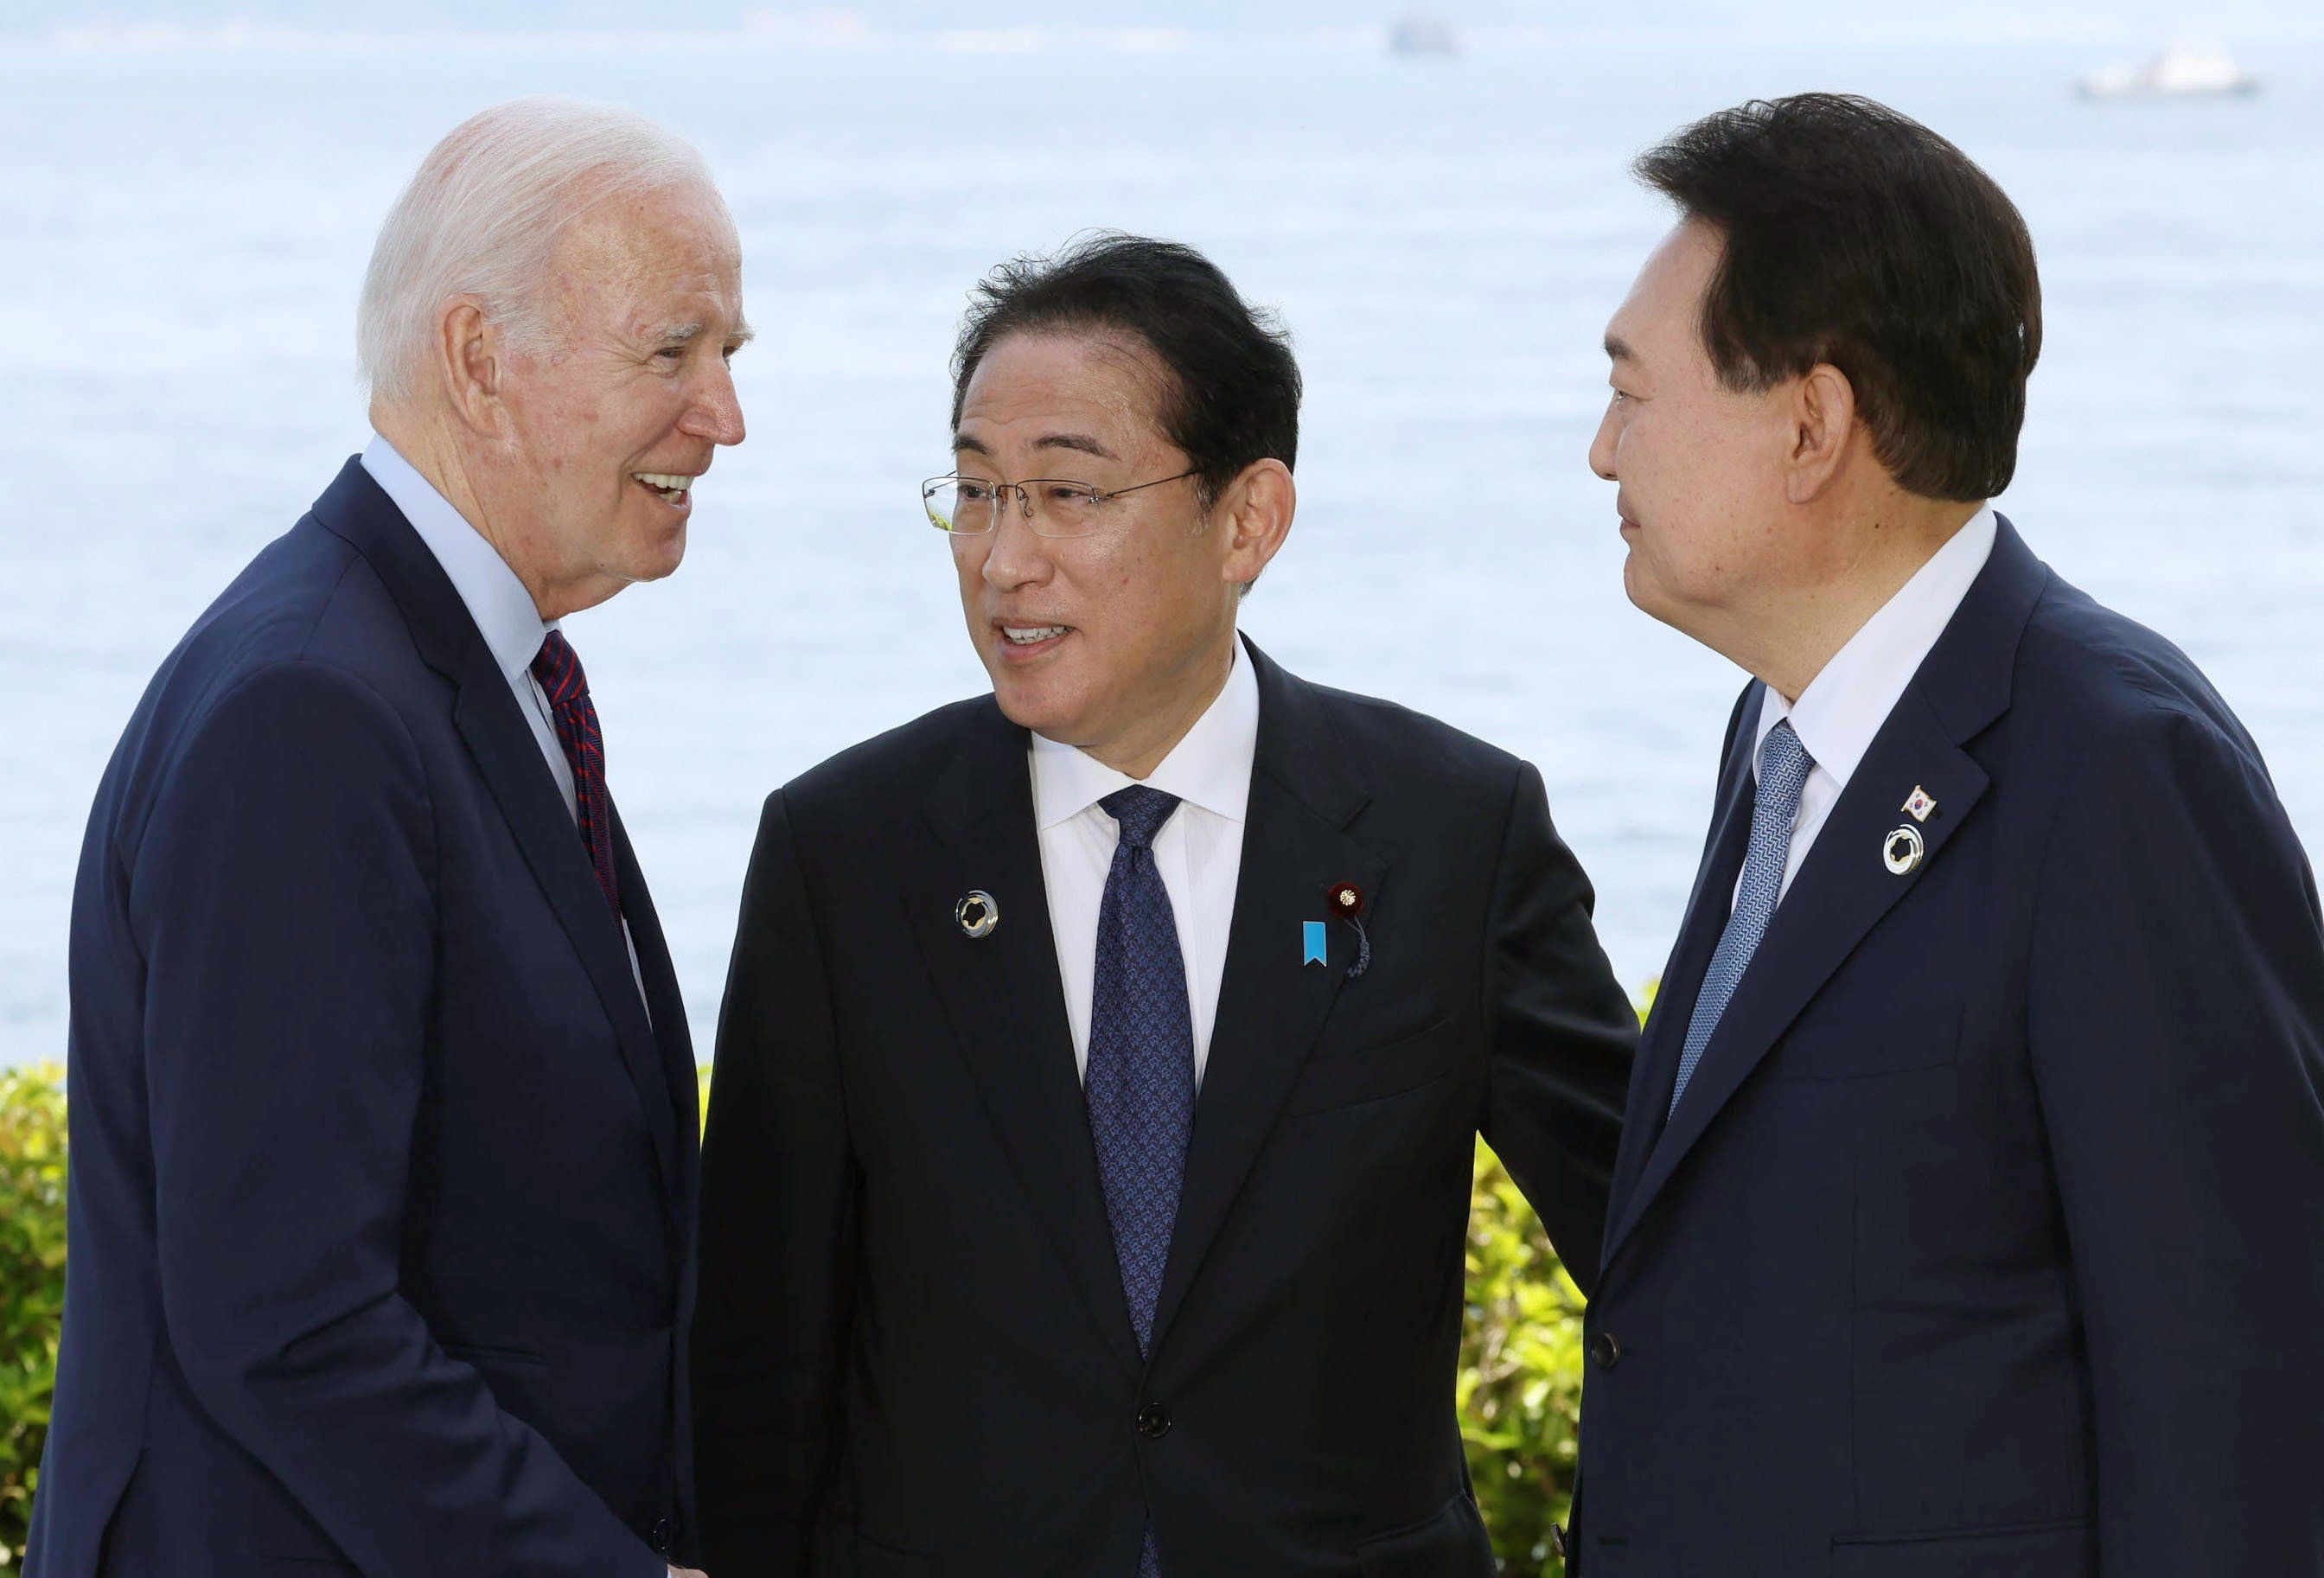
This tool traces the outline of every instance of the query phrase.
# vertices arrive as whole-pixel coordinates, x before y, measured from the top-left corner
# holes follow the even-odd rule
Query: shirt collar
[[[1752,758],[1756,773],[1759,747],[1777,723],[1788,717],[1813,763],[1844,789],[1895,705],[1954,615],[1989,556],[1998,532],[1996,514],[1988,503],[1973,515],[1831,658],[1794,703],[1788,704],[1770,687],[1766,688]]]
[[[1253,667],[1241,653],[1237,638],[1231,670],[1222,692],[1143,783],[1240,826],[1246,817],[1256,748],[1260,700]],[[1044,831],[1083,813],[1110,794],[1138,782],[1078,749],[1034,734],[1031,739],[1031,761],[1037,827]]]
[[[494,547],[389,441],[376,434],[361,457],[362,465],[418,533],[447,575],[497,663],[513,685],[522,682],[554,622],[544,623],[530,593]]]

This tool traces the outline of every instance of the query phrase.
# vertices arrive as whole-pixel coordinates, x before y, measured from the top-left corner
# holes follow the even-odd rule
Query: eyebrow
[[[1034,448],[1068,450],[1110,460],[1118,458],[1113,452],[1094,438],[1081,434],[1054,434],[1046,436],[1036,441]],[[954,433],[954,451],[971,453],[990,457],[991,451],[981,441],[964,431]]]
[[[655,331],[651,337],[658,344],[687,344],[700,337],[706,329],[705,323],[696,322],[665,325]],[[738,321],[729,337],[729,343],[737,348],[752,341],[756,337],[756,331],[746,323]]]
[[[1604,346],[1605,353],[1612,361],[1635,363],[1639,360],[1634,349],[1622,338],[1610,333],[1605,337]]]

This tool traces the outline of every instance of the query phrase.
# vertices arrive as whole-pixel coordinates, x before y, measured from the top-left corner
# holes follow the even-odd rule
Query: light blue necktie
[[[1779,899],[1802,789],[1813,764],[1787,718],[1773,727],[1761,747],[1754,807],[1746,862],[1732,912],[1713,953],[1689,1022],[1670,1110],[1673,1113],[1769,925]]]
[[[1173,909],[1152,850],[1153,840],[1181,802],[1148,786],[1134,785],[1105,797],[1099,804],[1119,824],[1119,838],[1100,908],[1085,1091],[1100,1177],[1126,1298],[1140,1357],[1149,1355],[1158,1295],[1175,1224],[1194,1104],[1193,1038],[1186,981]],[[1141,1546],[1138,1578],[1161,1578],[1158,1556],[1150,1527]]]

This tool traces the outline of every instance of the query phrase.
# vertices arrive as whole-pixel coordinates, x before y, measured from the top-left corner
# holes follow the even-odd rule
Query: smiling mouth
[[[1074,632],[1074,627],[1062,624],[1017,624],[996,622],[993,627],[1001,637],[1001,647],[1006,653],[1028,655],[1052,648]]]
[[[671,507],[680,509],[687,508],[690,502],[690,489],[697,475],[684,474],[653,474],[640,473],[632,475],[633,480]]]

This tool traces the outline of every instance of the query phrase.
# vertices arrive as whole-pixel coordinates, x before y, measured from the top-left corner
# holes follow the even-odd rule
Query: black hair
[[[1765,390],[1827,363],[1848,376],[1877,457],[1899,486],[1925,497],[1969,502],[1998,494],[2013,476],[2028,380],[2042,343],[2040,286],[2032,240],[2021,215],[2000,188],[1954,144],[1908,117],[1862,97],[1812,93],[1724,109],[1685,127],[1637,161],[1639,179],[1721,234],[1724,251],[1705,294],[1700,333],[1713,365],[1730,389]]]
[[[953,421],[956,429],[969,383],[985,354],[1009,334],[1057,332],[1114,334],[1143,345],[1168,374],[1157,413],[1164,432],[1188,457],[1205,508],[1251,463],[1269,457],[1295,466],[1302,383],[1287,335],[1272,314],[1249,306],[1221,271],[1194,249],[1175,243],[1107,231],[1075,239],[1053,257],[1022,256],[997,267],[974,288],[954,355]]]

